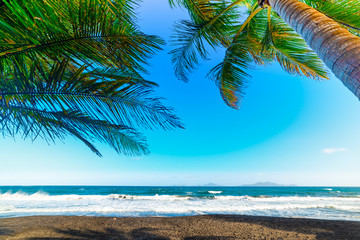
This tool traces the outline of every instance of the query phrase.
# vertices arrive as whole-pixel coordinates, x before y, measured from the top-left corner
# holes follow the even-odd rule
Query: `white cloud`
[[[326,148],[322,150],[322,153],[327,154],[332,154],[337,152],[341,152],[348,151],[348,149],[346,148]]]

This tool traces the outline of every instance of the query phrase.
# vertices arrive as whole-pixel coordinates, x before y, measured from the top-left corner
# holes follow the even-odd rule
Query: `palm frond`
[[[92,144],[96,140],[107,144],[120,153],[128,155],[139,155],[148,153],[147,145],[144,138],[133,129],[120,125],[109,124],[108,122],[94,119],[84,113],[75,110],[61,111],[56,112],[52,111],[41,110],[37,108],[27,107],[20,105],[9,104],[5,105],[2,101],[0,104],[0,129],[3,135],[7,137],[14,137],[20,134],[24,139],[29,138],[33,141],[38,138],[42,138],[49,142],[53,142],[57,139],[63,140],[68,135],[72,136],[81,141],[97,155],[101,156],[99,150]]]
[[[128,14],[127,8],[131,8],[132,1],[122,1],[118,0],[112,1],[97,0],[89,1],[85,0],[73,1],[54,1],[50,2],[43,0],[29,0],[26,4],[22,4],[22,0],[15,0],[9,1],[5,0],[9,12],[0,13],[0,71],[4,71],[6,66],[16,61],[16,58],[22,58],[29,61],[50,59],[55,60],[60,60],[64,58],[70,58],[73,62],[84,63],[94,63],[106,67],[133,68],[138,70],[145,71],[142,65],[163,45],[163,40],[155,36],[143,34],[130,19],[134,14]]]
[[[143,79],[142,74],[147,72],[144,66],[149,58],[165,43],[157,36],[147,35],[140,31],[136,23],[136,16],[134,8],[140,0],[86,0],[64,1],[32,0],[5,0],[0,13],[0,110],[2,114],[0,126],[4,134],[14,137],[19,132],[24,138],[29,137],[34,140],[39,136],[47,140],[61,139],[70,134],[83,142],[96,154],[101,155],[93,144],[93,140],[105,142],[119,153],[132,154],[142,154],[148,152],[145,140],[135,129],[140,128],[151,129],[155,128],[170,129],[182,126],[178,118],[173,114],[172,109],[164,106],[159,98],[153,96],[153,91],[157,84]]]
[[[55,63],[53,67],[48,70],[40,69],[35,66],[24,75],[24,70],[18,70],[15,64],[13,70],[17,73],[16,78],[9,79],[3,78],[0,81],[0,96],[8,102],[14,98],[24,104],[54,110],[65,109],[67,108],[85,110],[93,117],[100,115],[109,121],[116,123],[121,123],[134,127],[170,129],[174,127],[180,127],[181,124],[176,116],[171,113],[172,109],[164,107],[161,103],[159,98],[152,97],[153,89],[153,84],[147,81],[148,84],[137,84],[128,80],[133,76],[127,76],[123,82],[118,79],[119,75],[114,74],[110,76],[111,72],[108,71],[106,77],[102,72],[94,71],[86,72],[86,65],[78,69],[74,72],[69,72],[68,67],[69,61],[65,60],[60,63]]]
[[[212,5],[212,8],[216,9],[216,12],[213,17],[202,21],[194,21],[185,20],[181,21],[175,25],[175,33],[172,37],[172,44],[178,48],[176,48],[170,52],[174,66],[175,73],[178,78],[184,81],[188,80],[187,76],[194,70],[199,63],[200,59],[206,59],[208,54],[206,47],[210,47],[214,49],[219,46],[224,45],[229,45],[229,40],[236,28],[236,18],[237,20],[236,4],[224,4],[224,2],[215,6],[215,3],[211,3],[207,3]]]
[[[289,26],[280,18],[275,13],[271,18],[271,9],[269,9],[268,24],[262,43],[264,49],[278,62],[284,70],[291,74],[309,77],[315,79],[328,79],[328,74],[325,66],[321,59],[311,50],[303,39]]]
[[[138,153],[143,153],[147,151],[144,144],[138,145],[136,140],[131,143],[132,135],[137,139],[134,128],[155,128],[170,129],[182,126],[178,118],[172,113],[172,109],[168,108],[161,104],[160,99],[152,97],[153,87],[157,85],[148,81],[142,82],[140,76],[124,71],[117,71],[113,69],[92,69],[87,72],[87,65],[77,68],[71,64],[69,60],[64,60],[60,63],[56,63],[49,69],[35,63],[30,66],[14,64],[11,70],[15,73],[10,76],[4,74],[0,79],[0,101],[4,109],[19,109],[10,122],[19,122],[14,125],[22,127],[28,123],[32,125],[31,129],[38,123],[37,130],[42,128],[41,135],[49,134],[48,138],[63,136],[67,133],[76,137],[85,143],[94,151],[94,147],[84,140],[88,135],[107,143],[118,152],[129,154]],[[33,120],[24,120],[29,117],[35,112],[41,114],[37,119],[39,123]],[[31,132],[38,135],[38,131],[31,131],[26,128],[22,132]],[[51,114],[52,117],[45,118],[43,114]],[[43,128],[47,126],[58,126],[58,128]],[[5,128],[10,128],[8,123]],[[15,119],[17,115],[21,119]],[[19,65],[23,69],[18,69]]]
[[[344,27],[351,31],[355,31],[355,34],[359,34],[360,28],[360,5],[358,1],[350,0],[329,0],[325,1],[321,0],[300,0],[303,2],[329,17],[340,24]]]
[[[110,68],[95,68],[88,71],[86,72],[90,75],[94,77],[98,77],[102,79],[103,81],[114,80],[119,81],[125,84],[126,83],[131,85],[135,85],[137,84],[151,87],[152,86],[157,88],[158,84],[154,82],[148,81],[141,76],[142,75],[132,69],[122,70],[124,69]]]
[[[216,82],[222,97],[226,104],[231,107],[236,109],[240,107],[240,104],[245,93],[246,86],[251,76],[249,71],[253,68],[253,63],[261,65],[271,62],[271,58],[269,54],[263,52],[261,41],[266,28],[263,23],[266,19],[263,14],[264,11],[256,10],[257,2],[254,2],[254,5],[249,9],[247,18],[242,25],[238,26],[235,32],[232,43],[226,52],[223,62],[219,64],[209,71],[208,77]]]
[[[233,108],[239,108],[243,97],[244,96],[247,83],[251,77],[249,72],[253,67],[252,63],[263,64],[270,60],[263,54],[260,40],[249,31],[245,31],[237,37],[236,41],[227,49],[223,62],[211,69],[208,75],[211,79],[215,81],[219,89],[223,99],[227,105]]]
[[[178,40],[176,42],[180,47],[172,51],[175,72],[180,79],[187,79],[187,74],[195,69],[199,62],[200,58],[206,59],[208,57],[207,46],[214,48],[222,45],[227,48],[223,62],[214,67],[209,73],[208,76],[215,81],[226,104],[234,108],[238,108],[244,94],[244,90],[250,77],[250,70],[254,63],[261,65],[265,65],[274,61],[278,61],[282,68],[291,74],[302,75],[316,79],[327,78],[327,72],[323,63],[311,49],[307,45],[303,39],[287,25],[276,13],[269,10],[268,14],[259,7],[257,0],[245,0],[241,1],[233,1],[222,7],[213,5],[219,10],[213,12],[221,13],[221,16],[215,15],[212,18],[215,23],[220,23],[212,26],[212,19],[205,21],[190,14],[191,21],[183,21],[181,25],[177,25],[177,32],[173,37]],[[234,5],[240,5],[245,7],[247,11],[242,8],[228,8]],[[179,3],[184,5],[185,0],[178,0]],[[187,7],[190,12],[195,11],[191,8]],[[226,44],[221,39],[228,39]],[[228,16],[226,10],[230,10]],[[227,23],[225,18],[229,18]]]
[[[175,40],[173,45],[179,47],[169,52],[172,56],[172,61],[174,65],[175,74],[177,78],[184,81],[188,81],[188,73],[192,72],[196,67],[199,63],[199,56],[203,59],[207,59],[208,52],[206,49],[204,40],[202,34],[202,26],[195,24],[191,21],[183,20],[175,26],[176,34],[172,36]]]
[[[213,3],[221,2],[218,0],[213,1],[205,0],[169,0],[169,3],[171,7],[178,6],[183,7],[188,10],[188,14],[189,13],[191,18],[196,22],[201,22],[209,20],[210,18],[214,16],[214,11],[216,11],[217,10],[210,5]]]
[[[239,104],[244,94],[244,91],[247,81],[250,77],[249,73],[246,72],[250,69],[249,63],[253,61],[246,51],[246,46],[238,43],[234,44],[227,49],[225,57],[222,63],[219,64],[210,70],[208,77],[216,82],[216,84],[220,91],[221,96],[227,105],[233,108],[239,108]]]

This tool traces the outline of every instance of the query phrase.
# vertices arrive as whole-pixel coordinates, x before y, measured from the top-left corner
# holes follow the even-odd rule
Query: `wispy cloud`
[[[326,148],[322,150],[322,153],[327,154],[331,154],[339,152],[349,151],[348,150],[347,148]]]

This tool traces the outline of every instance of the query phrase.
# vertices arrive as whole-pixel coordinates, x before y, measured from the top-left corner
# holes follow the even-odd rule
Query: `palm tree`
[[[172,113],[172,109],[163,106],[159,98],[153,97],[153,90],[156,84],[146,80],[141,76],[146,72],[145,63],[164,43],[160,38],[142,33],[137,27],[133,6],[136,1],[108,0],[76,0],[72,1],[22,0],[4,0],[5,5],[0,6],[0,127],[3,135],[13,137],[17,135],[34,140],[39,137],[51,142],[71,135],[85,143],[95,154],[102,156],[92,142],[96,140],[107,143],[119,153],[130,154],[147,154],[148,150],[144,137],[138,132],[138,128],[151,129],[155,128],[170,129],[182,126],[178,118]]]
[[[356,96],[360,98],[360,19],[359,15],[360,9],[359,1],[339,0],[332,0],[328,1],[318,0],[219,0],[212,1],[206,0],[169,0],[171,6],[180,5],[188,9],[191,20],[184,20],[176,24],[176,31],[173,42],[178,47],[172,51],[176,75],[183,80],[187,80],[188,73],[195,69],[199,61],[199,57],[205,60],[208,56],[207,46],[214,48],[221,46],[226,48],[226,52],[223,62],[213,68],[208,75],[215,80],[225,102],[231,107],[238,108],[244,92],[244,87],[250,76],[248,72],[252,62],[263,65],[276,61],[280,63],[283,69],[292,74],[303,75],[317,79],[327,79],[327,72],[324,66],[323,61],[329,68]]]

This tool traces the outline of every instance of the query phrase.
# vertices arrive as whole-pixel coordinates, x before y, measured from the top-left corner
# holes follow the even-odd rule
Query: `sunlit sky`
[[[106,145],[99,144],[103,157],[99,158],[78,141],[69,137],[65,141],[50,145],[40,139],[32,143],[27,140],[2,138],[0,146],[0,185],[203,185],[211,182],[220,185],[240,185],[263,181],[275,182],[280,184],[350,186],[360,186],[360,101],[338,80],[332,76],[330,81],[317,81],[301,77],[289,76],[276,64],[266,67],[257,67],[252,71],[253,79],[249,82],[245,97],[240,110],[231,109],[224,104],[214,83],[205,77],[208,70],[223,58],[223,50],[212,52],[210,60],[202,63],[198,70],[191,75],[189,83],[180,82],[175,78],[172,67],[169,52],[172,48],[169,42],[164,50],[151,60],[150,75],[146,78],[160,84],[156,94],[163,97],[167,106],[172,106],[185,125],[186,130],[164,131],[145,131],[151,151],[150,156],[128,157],[118,155]],[[139,11],[141,28],[145,33],[158,35],[169,41],[174,21],[188,17],[186,11],[178,9],[170,9],[166,0],[144,0]]]

